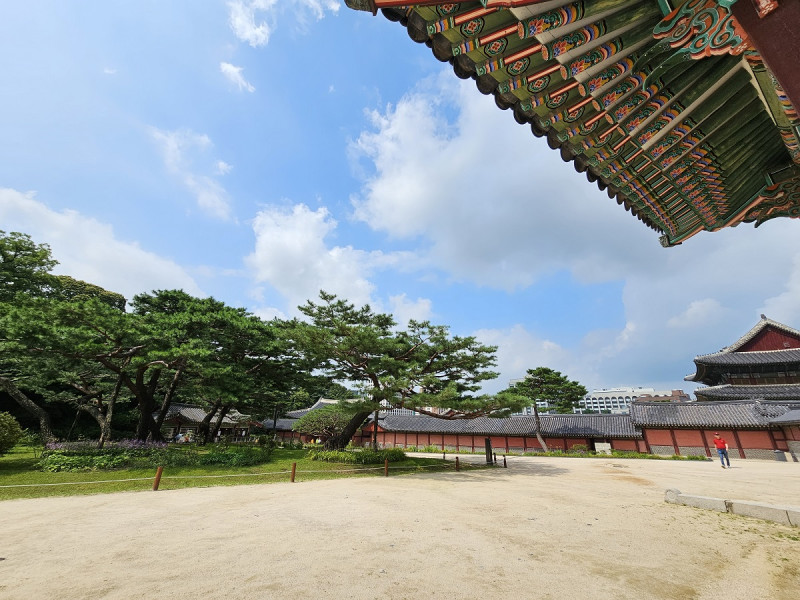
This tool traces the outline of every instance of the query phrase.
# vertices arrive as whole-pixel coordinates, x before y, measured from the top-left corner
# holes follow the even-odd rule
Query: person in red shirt
[[[729,469],[730,467],[730,463],[728,453],[728,445],[724,438],[720,437],[720,433],[715,433],[713,441],[722,464],[722,468],[726,468],[726,462]]]

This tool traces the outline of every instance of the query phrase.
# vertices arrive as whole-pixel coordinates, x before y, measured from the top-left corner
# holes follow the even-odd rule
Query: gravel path
[[[677,488],[685,493],[790,505],[800,505],[800,464],[737,460],[729,471],[712,462],[509,457],[507,468],[358,479],[7,501],[0,504],[0,599],[51,599],[206,598],[425,599],[520,598],[651,599],[797,600],[800,595],[800,530],[771,523],[664,503],[664,489]]]

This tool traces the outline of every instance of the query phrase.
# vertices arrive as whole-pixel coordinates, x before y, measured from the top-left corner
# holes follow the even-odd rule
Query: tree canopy
[[[546,451],[547,447],[542,436],[537,401],[545,401],[559,413],[572,413],[587,392],[586,388],[576,381],[572,381],[558,371],[545,367],[538,367],[534,369],[528,369],[524,378],[511,385],[505,392],[522,397],[528,401],[524,404],[533,406],[536,423],[536,433],[538,441]]]
[[[424,322],[410,321],[406,330],[398,329],[391,315],[374,312],[369,305],[358,307],[323,291],[318,302],[309,301],[298,309],[309,318],[309,324],[297,324],[299,346],[334,380],[351,382],[361,390],[364,399],[355,408],[352,419],[340,434],[329,441],[330,447],[343,447],[370,414],[378,409],[407,408],[422,414],[445,419],[474,418],[480,416],[505,416],[520,408],[522,399],[511,395],[476,395],[483,382],[496,378],[498,374],[490,369],[496,364],[495,347],[481,344],[473,337],[452,336],[447,327]]]

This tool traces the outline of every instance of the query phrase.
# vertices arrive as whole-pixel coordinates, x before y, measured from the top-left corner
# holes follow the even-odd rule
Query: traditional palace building
[[[800,331],[794,329],[761,315],[761,319],[753,328],[737,341],[716,353],[695,357],[696,373],[686,377],[686,381],[704,383],[707,387],[697,389],[695,393],[699,401],[722,400],[746,400],[753,399],[783,401],[800,401]]]
[[[640,397],[634,401],[631,390],[630,414],[574,414],[568,415],[544,414],[540,415],[541,433],[551,449],[568,450],[574,446],[599,447],[664,455],[697,455],[711,457],[714,451],[713,436],[717,431],[728,441],[732,457],[798,461],[800,454],[800,332],[763,316],[758,324],[740,339],[719,352],[696,357],[697,373],[685,379],[708,385],[695,391],[699,401],[687,402],[679,392],[661,397]],[[420,447],[434,446],[443,450],[481,450],[487,437],[499,452],[534,452],[542,449],[536,438],[536,419],[530,416],[450,420],[414,415],[389,414],[377,420],[377,438],[380,445],[388,447]],[[301,439],[292,429],[293,422],[306,411],[297,411],[276,423],[277,434],[284,439]],[[354,439],[354,443],[370,444],[374,423],[369,420]],[[272,420],[263,424],[272,430]]]

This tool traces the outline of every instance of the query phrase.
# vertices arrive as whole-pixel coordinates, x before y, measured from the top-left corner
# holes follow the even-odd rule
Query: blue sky
[[[461,81],[424,46],[412,42],[401,25],[348,8],[336,0],[239,0],[230,2],[4,2],[0,27],[3,84],[0,93],[0,230],[28,232],[37,242],[50,244],[61,272],[131,296],[155,289],[182,288],[195,295],[210,295],[268,318],[298,316],[296,307],[323,289],[391,313],[401,322],[424,318],[498,346],[500,378],[486,389],[493,392],[535,366],[551,366],[592,388],[632,386],[693,389],[682,377],[693,372],[693,356],[718,350],[744,334],[762,314],[800,328],[800,246],[797,221],[784,220],[699,235],[677,248],[661,249],[657,236],[606,196],[469,82]]]

